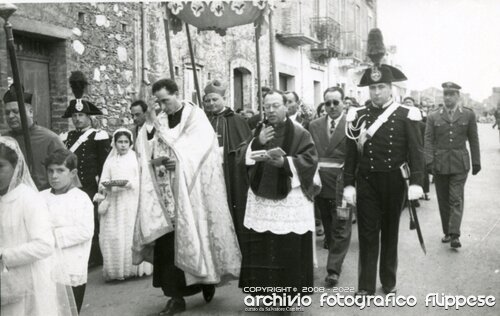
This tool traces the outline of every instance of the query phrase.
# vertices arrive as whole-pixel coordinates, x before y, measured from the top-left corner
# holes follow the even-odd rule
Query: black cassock
[[[298,292],[308,292],[307,288],[313,286],[313,252],[312,231],[303,234],[291,233],[281,235],[270,232],[258,232],[252,229],[244,228],[246,232],[242,245],[242,264],[239,287],[243,288],[251,286],[262,287],[270,286],[281,287],[296,287]],[[319,188],[313,184],[313,179],[317,166],[317,152],[309,132],[287,119],[284,123],[274,126],[275,132],[274,138],[262,147],[255,138],[251,146],[252,151],[280,147],[285,151],[286,155],[291,157],[298,174],[302,191],[307,199],[311,200],[319,192]],[[284,167],[276,168],[264,162],[259,162],[247,168],[247,175],[251,188],[255,195],[266,199],[279,200],[285,199],[291,190],[291,183],[292,171],[287,159],[285,159]],[[239,164],[245,164],[245,155],[249,142],[238,149]],[[254,135],[259,135],[262,126],[258,126]]]

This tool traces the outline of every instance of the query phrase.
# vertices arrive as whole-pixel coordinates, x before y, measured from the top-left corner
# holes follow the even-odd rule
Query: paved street
[[[428,293],[443,293],[449,295],[494,295],[498,301],[500,297],[500,146],[497,129],[493,130],[490,124],[480,124],[479,131],[481,146],[482,170],[476,177],[470,175],[466,185],[465,210],[462,225],[462,248],[457,251],[440,242],[442,234],[434,187],[431,187],[431,200],[421,202],[422,206],[418,210],[427,249],[426,257],[421,250],[415,232],[408,229],[408,212],[404,212],[401,219],[399,249],[398,295],[408,296],[412,295],[417,298],[417,304],[414,308],[408,307],[372,307],[361,310],[357,307],[319,307],[320,294],[313,295],[311,307],[305,308],[304,313],[293,313],[305,315],[389,315],[443,315],[447,312],[441,307],[425,307],[425,298]],[[161,291],[152,287],[150,277],[122,282],[106,283],[102,281],[100,268],[90,271],[82,316],[111,315],[154,315],[164,307],[166,300]],[[234,281],[229,284],[218,288],[214,299],[209,305],[205,304],[201,294],[187,298],[188,311],[180,315],[225,315],[244,314],[243,294]],[[357,288],[357,261],[358,253],[357,228],[354,224],[351,248],[346,259],[339,286]],[[322,240],[317,240],[317,248],[319,267],[315,271],[315,286],[324,286],[326,251],[321,248]],[[500,301],[493,307],[482,307],[461,308],[456,314],[460,315],[500,315]],[[383,294],[379,288],[378,294]]]

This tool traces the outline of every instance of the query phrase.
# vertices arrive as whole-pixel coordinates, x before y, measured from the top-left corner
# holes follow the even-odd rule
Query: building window
[[[83,12],[79,12],[78,15],[78,22],[81,23],[85,23],[85,13]]]
[[[207,75],[207,80],[211,80],[211,74],[209,71]]]
[[[175,75],[175,76],[179,76],[179,67],[177,66],[174,67]]]
[[[127,24],[125,23],[121,23],[121,28],[122,32],[127,32]]]

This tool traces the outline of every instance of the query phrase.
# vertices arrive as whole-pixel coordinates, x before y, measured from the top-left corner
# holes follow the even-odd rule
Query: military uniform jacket
[[[438,174],[454,174],[467,173],[470,169],[470,160],[469,153],[466,147],[466,142],[468,139],[471,152],[472,160],[472,164],[480,165],[480,153],[477,126],[475,115],[472,110],[458,105],[454,112],[453,117],[449,117],[448,112],[445,107],[428,115],[425,137],[425,145],[426,163],[431,166],[432,170]]]
[[[338,174],[342,172],[341,168],[322,167],[323,163],[331,163],[343,165],[345,160],[346,150],[345,119],[345,114],[340,120],[332,136],[329,135],[328,118],[327,116],[322,117],[312,121],[309,125],[309,130],[315,144],[318,153],[319,161],[319,173],[321,180],[322,188],[319,196],[325,198],[333,199],[336,195]]]
[[[99,130],[95,130],[90,133],[86,141],[82,143],[74,152],[78,159],[78,176],[82,184],[82,188],[89,196],[96,193],[92,191],[97,191],[97,185],[96,176],[100,177],[104,163],[110,150],[110,140],[108,135],[105,131]],[[67,148],[70,149],[85,131],[78,131],[74,130],[61,135],[61,139]]]
[[[354,185],[356,172],[386,172],[398,170],[403,163],[408,162],[411,171],[410,180],[410,184],[414,184],[422,186],[423,182],[424,159],[422,135],[418,125],[421,120],[421,114],[417,108],[404,106],[399,104],[396,110],[390,115],[388,119],[377,131],[372,138],[367,140],[364,144],[363,149],[363,153],[358,152],[357,143],[352,139],[347,139],[347,153],[344,171],[344,186]],[[377,108],[371,104],[367,107],[353,108],[349,111],[347,118],[348,123],[351,122],[355,125],[365,122],[368,129],[375,121],[387,108]]]

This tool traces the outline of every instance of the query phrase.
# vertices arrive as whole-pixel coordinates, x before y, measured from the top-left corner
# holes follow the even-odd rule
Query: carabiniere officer
[[[347,153],[344,172],[344,197],[349,204],[357,204],[358,218],[359,256],[358,295],[374,295],[376,288],[377,264],[380,251],[380,279],[383,291],[387,293],[396,293],[396,283],[399,221],[402,207],[406,198],[405,194],[408,189],[408,199],[415,200],[422,196],[423,172],[424,166],[423,143],[418,123],[422,119],[418,108],[401,105],[392,99],[392,82],[403,81],[407,79],[401,71],[389,65],[379,63],[385,52],[381,32],[376,28],[370,32],[368,42],[373,43],[372,37],[379,41],[377,48],[368,47],[368,56],[372,59],[374,66],[365,70],[360,82],[359,87],[369,86],[371,102],[360,108],[353,108],[349,111],[346,119],[348,124],[347,135]],[[411,171],[408,188],[400,169],[407,162]]]

